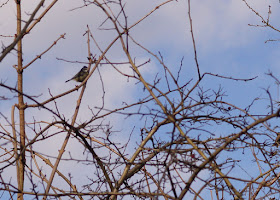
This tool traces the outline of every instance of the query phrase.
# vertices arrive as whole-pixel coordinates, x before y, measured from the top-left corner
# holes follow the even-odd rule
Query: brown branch
[[[0,58],[0,62],[2,61],[9,52],[13,50],[17,43],[26,35],[26,31],[29,26],[32,22],[35,16],[39,10],[43,5],[45,1],[46,0],[41,0],[40,2],[34,10],[32,14],[31,14],[29,19],[26,23],[22,30],[19,30],[19,31],[16,36],[15,40],[7,47],[3,50],[1,55]]]
[[[197,71],[199,80],[201,79],[200,70],[199,64],[198,62],[197,53],[195,41],[194,37],[193,28],[191,15],[190,0],[188,0],[188,13],[190,25],[190,30],[192,38],[193,46],[194,53],[196,66],[197,67]]]
[[[36,60],[41,59],[42,55],[43,55],[49,51],[53,46],[55,46],[60,39],[65,39],[65,37],[66,33],[65,33],[61,35],[57,40],[53,42],[53,44],[39,55],[38,55],[31,61],[26,65],[22,68],[25,69],[35,62]]]

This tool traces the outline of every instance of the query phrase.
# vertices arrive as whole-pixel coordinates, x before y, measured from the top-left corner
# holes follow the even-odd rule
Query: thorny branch
[[[74,88],[57,94],[50,87],[48,96],[34,96],[4,82],[0,82],[0,87],[11,96],[20,95],[25,98],[25,105],[12,104],[10,121],[1,111],[1,117],[6,120],[0,122],[0,135],[1,143],[0,154],[1,184],[11,199],[17,192],[25,197],[38,198],[73,199],[120,199],[124,198],[145,199],[161,198],[168,199],[205,199],[209,198],[226,199],[249,199],[274,198],[275,194],[280,192],[279,185],[280,168],[276,137],[280,133],[277,121],[280,113],[279,104],[270,89],[265,89],[268,99],[255,98],[247,107],[240,107],[226,97],[231,95],[221,87],[217,89],[206,86],[204,81],[218,79],[243,83],[256,80],[258,77],[243,78],[226,76],[209,72],[201,73],[194,34],[195,30],[191,15],[191,0],[187,2],[191,36],[195,62],[195,68],[198,78],[183,78],[188,60],[182,59],[176,64],[170,65],[166,58],[158,50],[156,54],[135,36],[134,31],[156,14],[172,3],[177,4],[176,0],[165,0],[150,8],[148,12],[137,18],[130,18],[128,12],[130,1],[84,0],[84,5],[71,10],[71,12],[83,12],[83,9],[98,9],[104,14],[99,27],[95,29],[91,24],[85,26],[85,34],[80,37],[86,36],[87,60],[58,58],[61,62],[87,64],[89,73],[86,79]],[[42,7],[46,1],[41,1],[29,17],[24,27],[9,46],[4,49],[0,57],[0,63],[18,42],[25,39],[23,35],[32,34],[33,29],[58,0],[54,0],[46,8]],[[26,155],[24,189],[20,189],[15,183],[13,175],[9,180],[3,175],[15,165],[19,169],[20,156]],[[112,96],[107,87],[114,87],[109,83],[118,84],[123,78],[127,81],[123,89],[128,85],[127,94],[132,87],[135,93],[131,99],[118,93]],[[24,108],[27,115],[25,122],[26,135],[24,147],[19,148],[19,126],[17,110]],[[64,33],[46,49],[31,60],[21,70],[27,69],[50,50],[55,48],[58,41],[64,38]],[[244,0],[250,10],[260,18],[265,26],[277,31],[271,23],[272,10],[269,6],[268,17],[263,17]],[[75,105],[66,108],[75,112],[70,116],[63,110],[67,100],[73,98],[76,91],[80,91]],[[114,36],[106,38],[106,42],[100,40],[97,31],[114,32]],[[261,102],[269,107],[269,111],[260,113],[254,109]],[[242,161],[245,154],[249,164],[258,170],[247,170]],[[150,71],[148,76],[145,72],[155,62],[157,66],[156,72]],[[268,75],[279,85],[280,81],[270,71]],[[112,55],[116,47],[121,58],[117,59]],[[7,101],[16,97],[3,97],[1,101]],[[0,8],[6,6],[8,1],[1,4]],[[41,8],[45,10],[36,18]],[[118,82],[114,82],[115,77],[120,77]],[[144,55],[144,60],[137,59]],[[113,73],[112,78],[106,74]],[[45,112],[48,117],[44,119]]]

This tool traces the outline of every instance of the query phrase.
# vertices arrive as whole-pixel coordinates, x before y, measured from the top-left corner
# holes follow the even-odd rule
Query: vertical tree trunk
[[[19,191],[23,191],[24,185],[24,177],[25,157],[25,153],[24,149],[25,145],[25,116],[24,114],[25,110],[25,106],[23,98],[23,82],[22,55],[22,40],[19,40],[17,46],[18,64],[17,68],[18,78],[18,86],[17,84],[18,90],[18,107],[19,111],[20,131],[20,146],[19,163],[18,172],[17,170],[18,176],[17,175],[18,180],[18,189]],[[16,0],[17,12],[17,35],[19,35],[21,31],[21,2],[20,0]],[[23,200],[23,195],[22,193],[18,193],[18,195],[17,199],[19,200]]]

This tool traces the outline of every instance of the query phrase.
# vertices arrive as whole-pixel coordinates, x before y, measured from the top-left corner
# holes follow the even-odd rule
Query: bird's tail
[[[70,81],[71,80],[73,79],[68,79],[70,80],[65,81],[65,83]]]

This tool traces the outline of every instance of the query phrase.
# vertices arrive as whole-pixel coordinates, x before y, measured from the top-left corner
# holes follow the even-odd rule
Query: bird
[[[277,146],[278,147],[280,143],[280,134],[277,134],[276,140],[275,141],[274,146]]]
[[[83,82],[85,80],[89,73],[86,66],[84,66],[75,76],[70,79],[66,81],[65,82],[65,83],[69,81],[74,80],[78,82]]]

